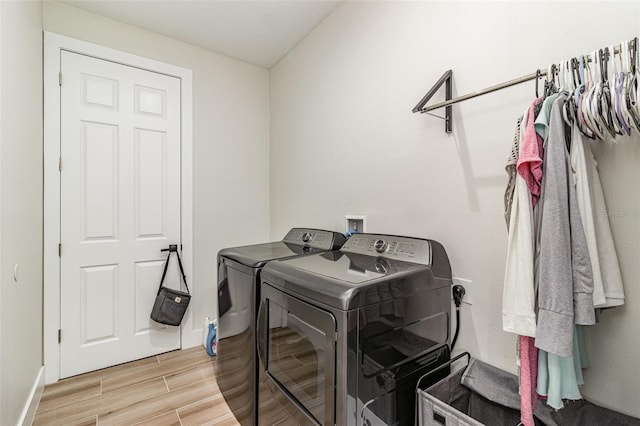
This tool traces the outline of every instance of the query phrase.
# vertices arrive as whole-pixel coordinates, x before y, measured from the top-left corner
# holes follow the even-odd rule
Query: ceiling
[[[269,68],[276,63],[327,16],[341,4],[343,0],[181,0],[77,0],[63,2],[73,6],[147,30],[154,32],[264,67]]]

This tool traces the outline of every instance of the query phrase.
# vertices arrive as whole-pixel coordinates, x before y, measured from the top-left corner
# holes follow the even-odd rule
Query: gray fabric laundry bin
[[[426,389],[421,389],[418,382],[416,423],[420,426],[517,426],[520,422],[520,400],[517,376],[472,358],[466,352],[452,360],[465,356],[469,357],[469,362],[466,368],[460,369]],[[567,402],[562,410],[557,411],[548,406],[543,401],[539,401],[533,415],[536,425],[556,426],[600,426],[605,425],[640,426],[640,420],[598,406],[584,400]]]

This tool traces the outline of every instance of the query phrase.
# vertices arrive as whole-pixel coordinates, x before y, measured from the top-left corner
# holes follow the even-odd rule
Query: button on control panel
[[[346,252],[350,252],[401,260],[429,265],[431,261],[431,255],[430,242],[424,239],[374,234],[356,234],[349,238],[341,250]]]
[[[332,232],[314,229],[294,228],[284,237],[283,242],[314,247],[324,249],[331,249],[332,247],[334,237]]]

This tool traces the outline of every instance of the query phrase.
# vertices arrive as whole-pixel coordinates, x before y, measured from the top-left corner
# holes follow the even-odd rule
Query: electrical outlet
[[[473,281],[461,278],[453,277],[453,285],[462,285],[465,289],[465,294],[461,302],[469,305],[472,305],[474,300]]]

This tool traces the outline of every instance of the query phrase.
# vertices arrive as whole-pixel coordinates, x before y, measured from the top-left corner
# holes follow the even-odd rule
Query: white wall
[[[3,35],[2,34],[2,23],[3,9],[0,5],[0,125],[1,127],[3,117],[2,112],[2,96],[3,92],[2,87],[2,77],[3,73],[2,68],[3,60],[1,52]],[[3,319],[0,312],[0,381],[2,376],[2,363],[3,359],[2,355],[3,351]],[[0,382],[0,412],[1,414],[3,411],[3,396],[6,391]],[[0,129],[0,159],[2,158],[2,145],[3,137],[2,132]],[[0,306],[3,302],[2,293],[2,281],[0,278]],[[0,195],[0,224],[2,223],[2,198]],[[2,162],[0,161],[0,190],[1,192],[2,172]],[[0,225],[0,247],[2,243],[2,226]],[[1,261],[0,263],[0,277],[2,277],[3,271],[3,266]]]
[[[44,30],[54,32],[193,70],[193,116],[194,244],[194,271],[189,284],[196,290],[192,305],[195,329],[200,327],[204,316],[214,317],[217,313],[216,292],[216,253],[223,247],[264,241],[268,236],[269,147],[269,83],[268,70],[106,18],[57,2],[43,2]]]
[[[0,425],[15,425],[19,420],[42,365],[42,14],[39,2],[15,2],[1,1],[0,6],[0,83],[2,89],[0,100],[0,191],[1,195],[0,218],[0,307],[0,346],[2,350],[0,361]],[[19,267],[18,280],[14,280],[14,265]]]
[[[338,8],[271,70],[271,238],[279,238],[293,223],[342,230],[346,213],[366,214],[369,232],[412,235],[440,240],[448,251],[455,276],[475,281],[474,305],[465,307],[458,348],[504,369],[515,371],[515,337],[502,331],[500,315],[507,235],[503,214],[503,196],[507,179],[503,168],[511,147],[517,117],[534,98],[533,82],[454,106],[454,135],[446,136],[441,119],[411,113],[412,108],[446,69],[454,69],[454,97],[534,72],[536,68],[638,35],[640,11],[638,2],[498,2],[347,2]],[[630,213],[612,219],[628,296],[626,307],[604,314],[601,323],[586,333],[592,364],[586,375],[585,395],[594,401],[640,417],[640,342],[634,329],[640,322],[640,270],[639,262],[640,220],[639,180],[640,140],[637,135],[614,146],[603,145],[598,151],[609,209]]]

